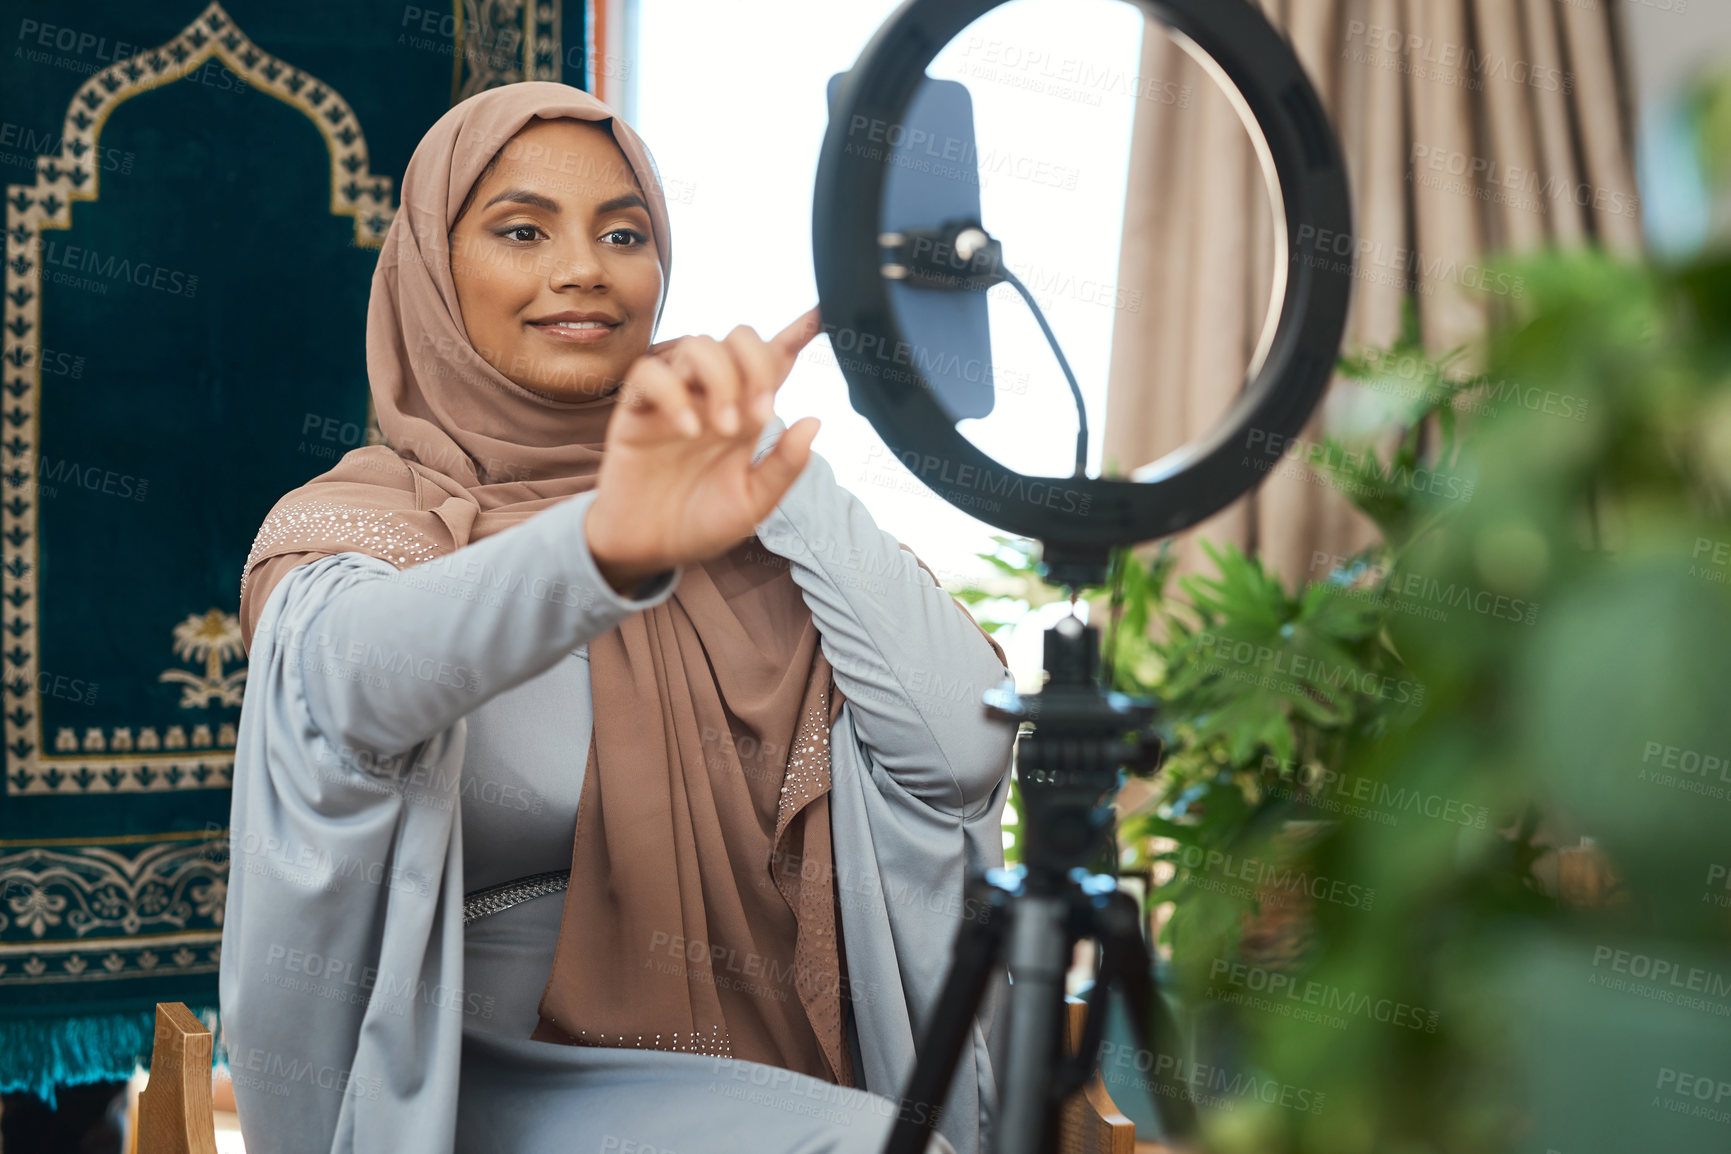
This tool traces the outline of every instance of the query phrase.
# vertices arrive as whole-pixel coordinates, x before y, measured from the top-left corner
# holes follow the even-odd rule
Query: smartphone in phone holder
[[[961,219],[980,221],[982,208],[971,96],[965,84],[927,77],[913,97],[905,117],[893,123],[853,117],[861,123],[849,125],[850,142],[863,150],[882,150],[892,168],[884,189],[879,232],[929,228],[934,222]],[[885,287],[902,339],[896,348],[881,348],[858,334],[830,333],[838,355],[872,357],[887,374],[902,366],[913,380],[916,366],[952,422],[989,416],[994,408],[994,386],[986,294],[925,288],[891,281]],[[832,114],[843,73],[829,79],[827,95]]]

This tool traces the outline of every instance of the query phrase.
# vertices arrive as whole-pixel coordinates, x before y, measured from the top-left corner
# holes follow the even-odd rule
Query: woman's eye
[[[603,234],[609,238],[621,236],[632,238],[626,243],[641,243],[647,240],[643,233],[633,229],[623,228],[618,228]]]
[[[534,236],[521,237],[517,236],[518,233],[527,233],[534,234],[540,232],[536,225],[522,224],[520,225],[510,226],[500,231],[499,235],[508,239],[524,241],[532,240]]]

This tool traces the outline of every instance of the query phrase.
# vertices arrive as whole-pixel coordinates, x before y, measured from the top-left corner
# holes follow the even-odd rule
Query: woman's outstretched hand
[[[738,326],[723,340],[694,335],[660,343],[630,366],[609,426],[594,499],[585,518],[586,539],[599,569],[616,591],[625,592],[645,577],[680,564],[700,562],[722,554],[753,532],[802,473],[821,422],[815,416],[801,419],[785,430],[772,450],[753,466],[752,454],[773,410],[773,400],[800,352],[822,326],[815,306],[767,342],[748,326]]]

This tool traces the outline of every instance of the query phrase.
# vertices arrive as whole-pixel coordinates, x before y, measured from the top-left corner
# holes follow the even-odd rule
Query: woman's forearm
[[[540,512],[522,523],[430,562],[399,571],[380,559],[342,553],[343,564],[315,573],[292,572],[283,581],[289,595],[323,597],[303,636],[276,638],[277,645],[294,646],[304,667],[311,722],[333,742],[363,758],[397,755],[442,730],[489,699],[549,669],[581,645],[672,595],[682,567],[633,583],[636,597],[623,596],[602,573],[583,533],[583,520],[594,490]]]

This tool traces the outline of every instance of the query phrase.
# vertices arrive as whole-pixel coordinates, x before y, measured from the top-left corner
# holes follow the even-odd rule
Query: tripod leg
[[[1064,896],[1023,896],[1017,905],[1005,956],[1012,978],[1008,1009],[1007,1068],[998,1121],[997,1154],[1046,1154],[1054,1149],[1057,1116],[1048,1074],[1059,1064],[1060,1027],[1065,995],[1064,982],[1075,940],[1070,931],[1069,903]]]
[[[991,974],[997,964],[1007,926],[1012,920],[1005,892],[977,877],[970,877],[968,885],[977,901],[965,907],[984,911],[984,916],[964,918],[957,929],[950,969],[917,1053],[915,1066],[904,1093],[896,1123],[885,1146],[885,1154],[925,1154],[941,1106],[953,1081],[955,1068]]]
[[[1097,981],[1104,987],[1120,983],[1127,1001],[1132,1028],[1142,1049],[1150,1055],[1151,1074],[1158,1089],[1152,1095],[1164,1138],[1187,1143],[1197,1132],[1196,1107],[1178,1070],[1182,1062],[1176,1025],[1153,979],[1153,960],[1140,930],[1141,915],[1137,899],[1122,891],[1111,897],[1099,917],[1103,953]]]

